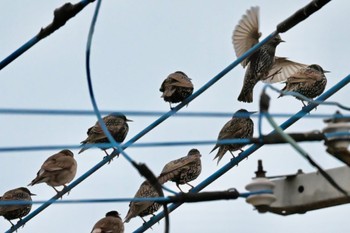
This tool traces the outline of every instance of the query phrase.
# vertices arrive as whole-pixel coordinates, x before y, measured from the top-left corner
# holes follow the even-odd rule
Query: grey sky
[[[159,86],[167,75],[178,70],[185,72],[192,80],[196,90],[236,59],[231,42],[232,31],[244,12],[252,6],[260,5],[260,30],[263,34],[263,38],[273,31],[276,25],[309,2],[304,0],[284,1],[271,0],[221,1],[206,1],[103,1],[94,36],[91,57],[91,69],[95,93],[100,109],[113,110],[168,111],[170,106],[160,98]],[[91,4],[57,32],[39,43],[0,72],[1,83],[1,108],[82,109],[92,109],[88,93],[85,70],[85,51],[87,36],[95,4]],[[286,217],[270,214],[259,214],[242,199],[236,200],[184,205],[170,215],[171,232],[285,232],[349,232],[346,222],[349,211],[347,205]],[[276,54],[307,64],[317,63],[330,72],[326,90],[349,74],[348,61],[350,33],[347,29],[350,18],[348,11],[350,2],[345,0],[331,2],[308,19],[280,36],[287,42],[278,46]],[[0,115],[1,132],[0,137],[1,147],[16,146],[77,144],[85,138],[87,128],[96,122],[95,116],[36,116]],[[0,59],[4,58],[36,34],[43,27],[51,22],[54,9],[62,5],[65,1],[15,1],[2,1],[1,7],[0,24],[1,44]],[[128,203],[105,204],[52,205],[25,225],[19,232],[89,232],[96,221],[113,209],[118,210],[124,218],[128,210]],[[301,168],[307,173],[315,170],[288,145],[263,147],[204,190],[225,190],[232,187],[242,191],[253,175],[259,158],[270,175],[292,173]],[[101,169],[74,189],[65,199],[133,197],[143,180],[124,158],[120,157]],[[192,102],[183,112],[206,111],[234,112],[239,109],[258,110],[258,99],[263,83],[256,84],[253,104],[243,104],[236,100],[242,85],[244,71],[242,67],[237,67],[207,91]],[[229,118],[184,118],[176,117],[168,120],[142,138],[139,142],[205,140],[214,140]],[[0,194],[10,189],[27,185],[35,176],[43,161],[57,150],[32,152],[0,153]],[[125,151],[138,162],[145,162],[157,175],[168,161],[184,156],[193,147],[130,148]],[[230,154],[225,155],[218,167],[213,159],[215,154],[209,154],[212,145],[196,147],[202,154],[203,172],[193,184],[197,184],[230,160]],[[300,144],[326,169],[343,165],[327,154],[322,142]],[[101,160],[105,153],[96,149],[92,149],[77,155],[78,150],[73,150],[78,163],[77,178]],[[270,91],[272,113],[294,113],[302,107],[302,103],[291,97],[277,98],[277,94]],[[321,119],[302,119],[290,128],[288,132],[321,129],[325,126]],[[130,129],[126,141],[153,122],[157,117],[129,117],[135,121],[129,124]],[[44,183],[29,188],[38,195],[34,200],[47,200],[56,193]],[[349,105],[347,86],[330,99]],[[142,224],[141,218],[135,218],[125,225],[125,232],[131,232]],[[312,113],[334,113],[337,108],[320,106]],[[0,218],[0,232],[7,230],[11,224]],[[162,222],[153,226],[153,232],[162,232],[164,227]],[[267,133],[272,129],[264,120],[263,131]],[[254,117],[255,127],[255,135],[257,135],[257,121]],[[277,117],[279,124],[285,120]],[[169,184],[170,188],[176,189],[175,185]]]

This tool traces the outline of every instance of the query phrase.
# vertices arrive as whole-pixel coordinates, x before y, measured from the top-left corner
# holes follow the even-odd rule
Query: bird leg
[[[180,192],[184,193],[181,188],[180,188],[178,183],[176,183],[176,185],[180,191]]]
[[[229,150],[229,151],[233,158],[235,158],[234,153],[233,155],[232,151]]]
[[[66,188],[68,187],[66,185],[62,185],[65,187],[62,189],[62,191]],[[70,193],[70,192],[69,190],[67,193],[67,197]]]
[[[19,219],[21,220],[19,222],[23,221],[21,217]],[[22,228],[24,228],[25,224],[24,225],[23,223]],[[17,230],[16,231],[17,233]]]
[[[15,226],[9,219],[7,219],[10,223],[12,225],[11,228]]]
[[[187,182],[185,183],[191,187],[189,191],[193,189],[194,187],[194,186]]]
[[[107,149],[103,149],[103,150],[105,153],[107,155],[102,158],[104,159],[109,156],[110,156],[106,150]],[[110,160],[109,158],[108,164],[110,164],[113,159],[112,157]],[[118,155],[119,157],[119,154]]]
[[[59,192],[54,186],[51,186],[56,192],[58,196],[60,194],[60,190]],[[62,199],[62,195],[58,198]]]

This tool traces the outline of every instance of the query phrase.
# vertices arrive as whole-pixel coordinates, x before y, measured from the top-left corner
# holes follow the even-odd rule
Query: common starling
[[[147,202],[130,202],[128,212],[125,218],[124,222],[129,222],[131,218],[138,216],[140,216],[144,222],[146,221],[142,218],[145,216],[150,215],[157,211],[160,207],[161,206],[159,203],[150,201],[145,201]],[[135,195],[135,198],[142,198],[159,197],[158,193],[150,183],[146,180],[141,185],[139,189]]]
[[[316,64],[312,64],[312,65],[302,68],[297,72],[289,77],[286,81],[286,86],[281,91],[291,91],[299,93],[307,97],[308,98],[312,99],[322,94],[325,89],[327,82],[327,80],[324,74],[330,71],[324,71],[321,66]],[[282,93],[279,97],[283,96]]]
[[[303,64],[297,63],[284,58],[275,57],[276,48],[279,43],[284,42],[278,34],[262,46],[241,63],[244,68],[248,65],[245,75],[243,85],[238,100],[242,102],[253,102],[253,88],[260,79],[267,82],[277,82],[277,78],[287,77],[303,66]],[[261,35],[259,31],[259,7],[251,7],[238,23],[233,32],[232,40],[237,57],[239,57],[256,44],[258,43]],[[277,61],[282,58],[282,61]]]
[[[99,220],[94,226],[91,232],[92,233],[123,233],[124,231],[124,224],[117,211],[111,211],[107,213],[106,213],[105,217]]]
[[[200,175],[201,171],[201,156],[200,152],[196,149],[191,149],[188,153],[188,155],[179,159],[171,161],[165,165],[161,173],[158,178],[158,181],[162,184],[170,180],[176,183],[176,186],[183,192],[179,186],[181,184],[187,184],[193,188],[193,186],[187,182],[189,182],[195,179]]]
[[[30,204],[26,205],[4,205],[0,206],[0,216],[2,216],[11,223],[12,227],[13,226],[15,225],[11,222],[11,220],[19,218],[20,220],[30,212],[32,206],[33,205]],[[36,195],[32,193],[25,187],[21,187],[5,192],[4,194],[0,199],[2,201],[32,201],[31,196]]]
[[[232,119],[225,124],[221,130],[218,136],[218,140],[231,139],[236,139],[251,138],[253,135],[254,127],[254,123],[248,116],[256,112],[249,112],[245,109],[241,109],[234,113]],[[228,150],[234,158],[233,151],[240,150],[246,145],[244,144],[234,144],[218,145],[217,143],[210,153],[219,148],[219,150],[214,159],[218,158],[217,164],[219,162]],[[240,118],[245,116],[248,118]]]
[[[163,92],[162,96],[160,97],[164,99],[164,101],[169,102],[170,106],[172,110],[171,103],[177,103],[183,101],[193,93],[193,85],[190,78],[184,73],[180,71],[176,71],[176,72],[169,75],[163,82],[160,88],[160,91]]]
[[[124,114],[116,112],[102,118],[107,128],[115,140],[119,143],[123,142],[127,135],[129,128],[128,124],[126,123],[132,121],[132,120],[127,119]],[[87,144],[104,143],[109,143],[109,141],[107,137],[104,133],[100,125],[97,120],[94,126],[90,127],[87,132],[88,137],[83,141],[81,143],[83,144],[83,148],[79,151],[79,154],[91,147],[86,145],[89,145]],[[100,148],[108,155],[106,151],[107,148]]]
[[[77,168],[77,163],[73,156],[75,155],[69,150],[65,149],[49,157],[42,165],[40,169],[37,173],[37,177],[28,185],[33,185],[44,182],[48,185],[52,187],[58,194],[60,192],[54,187],[63,185],[65,188],[67,183],[71,182],[74,178],[76,174]]]

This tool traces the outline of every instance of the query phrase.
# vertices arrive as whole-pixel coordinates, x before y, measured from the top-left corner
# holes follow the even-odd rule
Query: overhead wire
[[[280,25],[279,29],[271,34],[244,54],[221,72],[196,92],[169,112],[164,114],[157,120],[131,139],[126,144],[119,145],[115,143],[115,147],[120,147],[120,150],[114,150],[111,156],[115,156],[119,152],[123,152],[126,148],[130,146],[140,138],[168,118],[174,115],[179,110],[190,102],[206,90],[236,66],[243,60],[253,53],[257,49],[278,33],[286,29],[287,25]],[[217,179],[229,169],[233,167],[235,163],[237,164],[244,158],[262,146],[262,144],[251,146],[237,157],[231,160],[231,162],[219,170],[192,190],[191,192],[199,191],[211,183],[213,178]],[[313,109],[318,103],[314,102],[305,107],[286,121],[280,126],[283,130],[288,127]],[[105,164],[102,160],[101,162],[73,182],[65,189],[62,191],[67,191],[73,188],[86,178]],[[341,83],[336,85],[317,99],[321,101],[326,99],[337,91],[339,87],[344,86],[349,82],[350,76],[345,77]],[[34,211],[25,218],[17,223],[16,226],[21,223],[16,229],[25,223],[24,220],[35,212],[41,212],[41,210],[47,207],[49,203],[44,204]],[[57,199],[60,195],[58,194],[49,200]],[[325,4],[330,1],[312,1],[315,2],[322,2]],[[177,204],[169,206],[174,209]],[[143,226],[149,227],[148,222]],[[99,122],[102,119],[100,115]],[[95,113],[99,113],[99,111],[95,111]],[[106,134],[109,133],[107,129]],[[113,139],[111,141],[113,145]],[[323,5],[317,6],[322,7]],[[150,219],[153,221],[154,218]],[[28,218],[28,220],[32,218]]]

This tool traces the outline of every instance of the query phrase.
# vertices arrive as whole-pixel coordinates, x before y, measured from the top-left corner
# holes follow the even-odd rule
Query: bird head
[[[112,116],[120,118],[127,122],[132,122],[132,120],[126,118],[126,117],[123,113],[119,112],[114,112],[109,115]]]
[[[74,157],[74,156],[73,152],[67,149],[65,149],[59,152],[60,153],[61,153],[65,155],[66,156]]]
[[[31,196],[36,196],[36,194],[31,193],[29,189],[24,187],[21,187],[18,189],[30,195]]]
[[[324,70],[323,69],[320,65],[316,64],[313,64],[308,67],[311,68],[323,73],[330,73],[330,71]]]
[[[276,46],[282,42],[286,42],[285,41],[281,39],[280,35],[279,34],[277,35],[271,39],[268,43],[274,45],[272,46]]]
[[[105,216],[108,217],[109,216],[113,217],[120,218],[120,214],[116,211],[109,211],[111,212],[107,212]]]
[[[247,118],[251,115],[257,112],[255,111],[250,112],[245,109],[241,109],[237,111],[233,114],[233,117]]]
[[[188,156],[195,155],[200,155],[201,156],[200,152],[196,149],[195,148],[191,149],[188,153]]]

